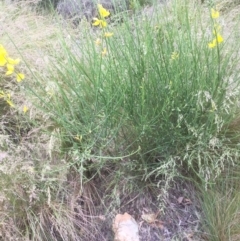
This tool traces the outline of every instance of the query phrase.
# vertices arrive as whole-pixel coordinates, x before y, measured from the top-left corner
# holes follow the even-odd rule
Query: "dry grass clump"
[[[224,13],[235,12],[235,13],[239,11],[240,2],[237,0],[220,0],[218,1],[217,2],[217,6],[221,12],[222,11]]]
[[[0,31],[1,43],[7,50],[11,57],[21,57],[21,67],[26,77],[26,83],[17,83],[8,79],[1,78],[1,88],[10,92],[16,108],[10,108],[6,104],[1,102],[0,158],[1,164],[0,170],[1,174],[0,182],[1,184],[1,198],[0,207],[1,211],[0,236],[2,240],[58,240],[62,239],[79,240],[78,233],[87,232],[84,228],[84,221],[76,220],[73,208],[69,204],[74,196],[72,192],[63,188],[69,188],[68,179],[69,167],[64,156],[60,154],[60,144],[56,139],[56,135],[51,135],[45,132],[50,129],[51,123],[49,116],[34,107],[32,103],[36,104],[35,100],[26,95],[26,84],[34,85],[34,76],[40,73],[43,80],[46,79],[48,71],[48,61],[50,61],[52,50],[57,48],[57,39],[59,31],[57,23],[52,21],[49,17],[37,15],[34,11],[30,11],[27,4],[19,3],[6,5],[1,1],[0,14]],[[24,114],[22,110],[23,105],[28,106],[28,111]]]
[[[48,73],[48,64],[54,56],[50,56],[54,51],[59,48],[59,40],[60,32],[66,37],[73,33],[70,28],[66,28],[66,32],[61,32],[60,28],[60,23],[54,15],[39,15],[33,10],[30,11],[28,7],[29,2],[23,1],[25,2],[17,2],[12,4],[6,5],[1,1],[0,16],[1,25],[0,28],[1,44],[3,44],[10,54],[19,56],[20,53],[24,61],[28,66],[25,70],[26,74],[31,70],[29,74],[31,77],[31,73],[36,74],[40,71],[43,76]]]
[[[223,25],[224,31],[227,37],[231,39],[230,36],[236,36],[236,38],[239,38],[240,34],[239,26],[240,18],[240,2],[238,1],[222,0],[224,1],[219,1],[219,4],[217,4],[218,9],[222,12],[224,16],[224,20]]]
[[[239,226],[240,220],[240,209],[239,205],[240,201],[239,178],[239,165],[235,166],[230,166],[222,175],[217,181],[214,185],[207,190],[203,190],[201,199],[202,201],[201,206],[203,210],[203,224],[205,229],[208,233],[208,240],[213,241],[229,241],[227,240],[235,241],[239,240],[240,236],[240,230]]]
[[[93,210],[92,195],[93,191],[88,190],[88,185],[81,187],[79,181],[81,178],[76,170],[72,169],[68,162],[65,155],[61,155],[59,143],[54,138],[42,133],[45,126],[39,126],[39,130],[32,126],[27,132],[21,134],[18,140],[12,138],[11,135],[1,135],[0,157],[1,165],[0,169],[1,175],[0,180],[1,192],[0,206],[1,214],[0,233],[2,240],[57,240],[78,240],[87,237],[94,241],[92,226],[90,222]]]

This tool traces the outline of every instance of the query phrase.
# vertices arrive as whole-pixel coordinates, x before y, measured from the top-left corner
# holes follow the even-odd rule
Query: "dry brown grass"
[[[5,106],[1,118],[1,134],[0,153],[2,157],[1,162],[1,219],[0,228],[1,240],[54,240],[54,232],[58,233],[57,229],[61,230],[63,236],[69,234],[76,235],[72,229],[77,225],[84,226],[81,224],[75,224],[74,216],[68,206],[59,200],[56,202],[56,195],[55,191],[59,189],[62,183],[67,180],[67,174],[68,166],[63,156],[60,156],[59,145],[49,134],[44,134],[42,130],[47,130],[51,122],[48,116],[36,109],[33,105],[34,99],[29,98],[24,90],[24,83],[34,83],[34,74],[41,73],[43,78],[47,76],[48,60],[51,55],[52,49],[57,47],[57,38],[59,31],[57,24],[52,18],[38,15],[28,7],[27,3],[20,3],[12,4],[5,6],[1,1],[0,14],[0,33],[1,43],[7,50],[10,56],[15,58],[19,57],[23,60],[21,64],[21,71],[25,73],[27,82],[18,84],[13,81],[2,80],[1,87],[10,91],[14,102],[18,107],[14,109],[10,109]],[[29,106],[29,111],[26,116],[20,111],[23,105]],[[61,207],[62,211],[60,216],[52,214]],[[37,126],[33,122],[39,121]]]
[[[232,35],[239,39],[240,35],[239,25],[240,21],[240,3],[239,1],[223,0],[224,1],[220,1],[218,5],[217,3],[217,7],[221,13],[223,17],[223,30],[226,37],[228,38]]]
[[[20,5],[18,3],[5,6],[1,2],[1,10],[0,8],[1,15],[0,19],[1,23],[0,32],[1,42],[6,48],[12,56],[14,55],[18,56],[20,52],[23,55],[24,59],[27,63],[31,63],[36,69],[36,66],[42,67],[39,59],[43,59],[46,54],[46,52],[53,48],[56,42],[56,38],[59,31],[57,24],[53,24],[53,19],[38,15],[32,11],[29,10],[27,3]]]
[[[214,241],[235,241],[239,240],[240,234],[240,230],[239,226],[240,220],[240,211],[239,204],[240,200],[239,179],[239,166],[229,167],[228,172],[229,173],[225,173],[213,187],[208,190],[203,191],[203,198],[202,207],[204,212],[203,215],[204,220],[203,221],[205,228],[208,232],[209,239],[207,240]]]

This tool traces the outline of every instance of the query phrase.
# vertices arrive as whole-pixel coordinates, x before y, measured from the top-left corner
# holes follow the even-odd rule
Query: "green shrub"
[[[228,160],[222,147],[225,140],[224,133],[231,120],[235,117],[236,111],[235,97],[239,94],[238,84],[239,78],[235,73],[236,60],[238,53],[235,47],[231,48],[223,37],[221,27],[218,21],[219,13],[213,10],[203,18],[210,20],[202,20],[196,9],[190,11],[182,5],[173,5],[169,11],[173,11],[173,16],[168,18],[168,12],[160,11],[152,19],[145,15],[124,19],[122,24],[114,27],[102,25],[105,19],[98,19],[95,25],[104,27],[94,30],[87,26],[81,28],[83,38],[78,43],[73,41],[66,42],[62,41],[62,49],[57,54],[59,62],[52,62],[50,73],[52,81],[43,86],[41,81],[42,92],[35,92],[43,103],[44,110],[51,115],[62,138],[64,150],[73,152],[82,161],[80,165],[85,170],[91,170],[91,166],[102,168],[107,159],[126,156],[142,165],[146,176],[165,174],[171,176],[176,167],[192,171],[200,177],[207,181],[210,175],[218,175],[224,162]],[[97,157],[97,162],[86,161]],[[87,154],[89,158],[81,158]]]

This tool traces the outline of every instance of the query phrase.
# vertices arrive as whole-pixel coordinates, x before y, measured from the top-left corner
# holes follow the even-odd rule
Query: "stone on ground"
[[[114,240],[115,241],[139,241],[139,234],[138,225],[134,218],[130,215],[127,213],[122,214],[117,214],[114,221],[113,222],[113,230],[115,235]]]

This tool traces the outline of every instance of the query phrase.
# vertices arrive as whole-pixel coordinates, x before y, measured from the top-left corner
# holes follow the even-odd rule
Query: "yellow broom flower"
[[[20,59],[16,59],[8,58],[7,59],[8,64],[15,65],[19,64],[20,63]]]
[[[212,42],[208,43],[208,47],[211,48],[212,48],[216,47],[217,43],[215,38]]]
[[[1,45],[0,46],[0,66],[5,66],[5,65],[7,62],[7,58],[8,54],[4,47]]]
[[[6,75],[10,75],[14,73],[14,65],[10,64],[5,65],[7,66],[7,70]]]
[[[219,33],[216,35],[216,40],[218,43],[222,43],[224,39],[223,38]]]
[[[4,91],[0,91],[0,98],[4,98],[5,96],[5,95]]]
[[[103,28],[107,26],[107,22],[104,20],[99,19],[97,18],[93,18],[94,22],[91,24],[94,26],[101,26],[99,27]]]
[[[98,4],[98,9],[100,17],[103,18],[108,17],[110,14],[110,12],[103,7],[102,4]]]
[[[11,95],[10,94],[6,94],[5,97],[7,99],[5,99],[7,103],[8,103],[10,107],[14,107],[14,105],[12,101],[11,100]]]
[[[219,18],[219,11],[216,11],[216,10],[212,8],[211,11],[211,17],[214,19]]]
[[[28,107],[24,105],[23,108],[23,112],[25,113],[30,109]]]
[[[22,73],[17,73],[17,82],[21,82],[25,77],[26,76]]]
[[[113,34],[112,32],[105,32],[104,36],[106,37],[110,37],[114,35]]]

